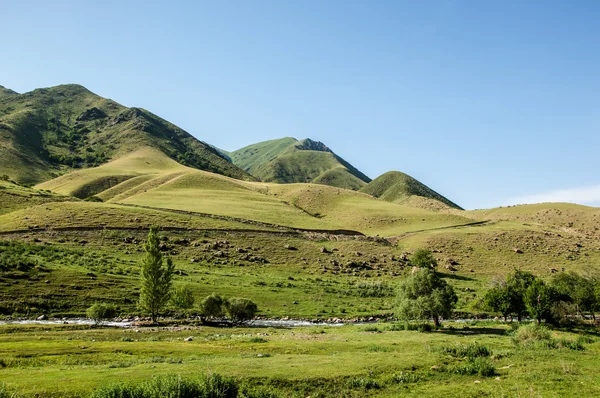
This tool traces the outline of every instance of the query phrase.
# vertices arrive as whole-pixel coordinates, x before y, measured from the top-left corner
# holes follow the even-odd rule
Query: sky
[[[165,1],[104,1],[100,2],[0,0],[0,84],[19,92],[74,82],[127,106],[143,107],[185,129],[199,139],[226,150],[234,150],[256,142],[289,136],[321,141],[372,179],[391,169],[406,172],[468,210],[532,202],[561,201],[600,206],[600,2],[594,0],[412,1],[393,0]]]

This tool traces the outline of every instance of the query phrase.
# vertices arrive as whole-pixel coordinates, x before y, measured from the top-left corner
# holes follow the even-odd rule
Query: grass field
[[[162,374],[174,374],[186,377],[211,372],[233,377],[250,386],[260,386],[282,397],[442,396],[461,397],[501,396],[569,396],[576,390],[578,396],[591,397],[600,395],[600,376],[596,370],[600,344],[594,332],[552,332],[552,339],[572,343],[573,348],[531,348],[512,343],[509,325],[490,323],[470,325],[447,323],[443,330],[427,333],[405,330],[393,324],[288,329],[266,328],[217,328],[182,325],[160,328],[115,329],[72,326],[0,326],[0,380],[8,389],[26,395],[72,397],[84,396],[105,383],[125,381],[134,383]],[[482,358],[469,361],[460,351],[469,348]],[[473,363],[485,363],[484,376]]]

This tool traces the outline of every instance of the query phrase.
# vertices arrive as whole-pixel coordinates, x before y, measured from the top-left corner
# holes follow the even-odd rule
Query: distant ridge
[[[300,141],[291,137],[287,137],[280,139],[266,141],[250,145],[230,153],[231,158],[233,163],[264,182],[289,183],[307,183],[311,182],[354,190],[358,190],[370,182],[370,178],[362,173],[335,153],[322,142],[306,139]]]
[[[360,191],[390,202],[397,203],[402,203],[406,202],[413,197],[420,197],[438,201],[451,208],[463,210],[462,208],[453,202],[438,193],[407,174],[397,171],[391,171],[381,175],[360,190]]]
[[[19,94],[5,88],[0,88],[0,175],[4,174],[21,183],[31,184],[45,181],[71,170],[97,166],[143,147],[156,148],[181,164],[244,180],[255,180],[251,176],[232,164],[219,152],[175,125],[142,108],[127,108],[109,99],[102,98],[76,83],[39,89],[23,94]]]

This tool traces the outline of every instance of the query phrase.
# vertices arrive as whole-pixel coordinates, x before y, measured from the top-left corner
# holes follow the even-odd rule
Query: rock
[[[288,244],[287,244],[283,247],[285,247],[285,249],[293,251],[299,250],[297,248]]]
[[[479,384],[482,383],[478,380],[475,380],[474,383],[475,384]]]
[[[42,320],[46,320],[48,319],[46,315],[39,315],[41,316],[37,317],[37,320],[42,321]]]
[[[321,253],[330,254],[331,252],[330,250],[325,247],[321,247],[320,250]]]
[[[513,251],[517,254],[523,254],[523,251],[522,250],[518,248],[514,248]]]
[[[101,119],[105,118],[108,116],[103,111],[95,107],[91,107],[93,108],[88,109],[81,114],[76,118],[76,121],[89,121]]]
[[[446,265],[445,268],[449,271],[451,271],[454,272],[458,270],[451,265]]]
[[[455,266],[460,264],[459,263],[453,259],[451,258],[450,258],[446,260],[447,264],[451,266]]]
[[[184,342],[189,342],[193,341],[193,337],[192,336],[188,336],[190,337],[184,338]]]

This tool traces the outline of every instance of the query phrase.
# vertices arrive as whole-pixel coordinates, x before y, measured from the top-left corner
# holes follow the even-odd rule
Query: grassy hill
[[[317,184],[280,184],[243,181],[181,165],[154,148],[146,147],[98,167],[79,170],[37,185],[36,188],[83,199],[94,196],[108,202],[224,216],[294,228],[318,230],[337,230],[346,229],[372,235],[393,236],[412,231],[473,223],[473,219],[456,214],[442,214],[436,211],[386,202],[356,191]],[[308,151],[306,155],[311,156],[313,151]]]
[[[333,152],[322,143],[307,139],[300,141],[290,137],[267,141],[245,147],[230,153],[233,163],[264,182],[291,183],[306,183],[310,182],[343,188],[357,190],[369,182],[369,178]]]
[[[156,148],[181,164],[241,179],[254,180],[251,176],[232,164],[217,151],[171,123],[143,109],[125,107],[109,99],[103,98],[78,85],[63,85],[49,88],[39,89],[21,95],[2,88],[0,92],[0,172],[21,183],[30,184],[42,182],[72,170],[96,166],[144,147]]]
[[[436,204],[431,202],[431,200],[440,202],[446,206],[456,209],[462,209],[459,206],[407,174],[396,171],[390,171],[378,177],[362,188],[360,191],[389,202],[398,203],[411,203],[416,206],[428,208],[436,207]]]

